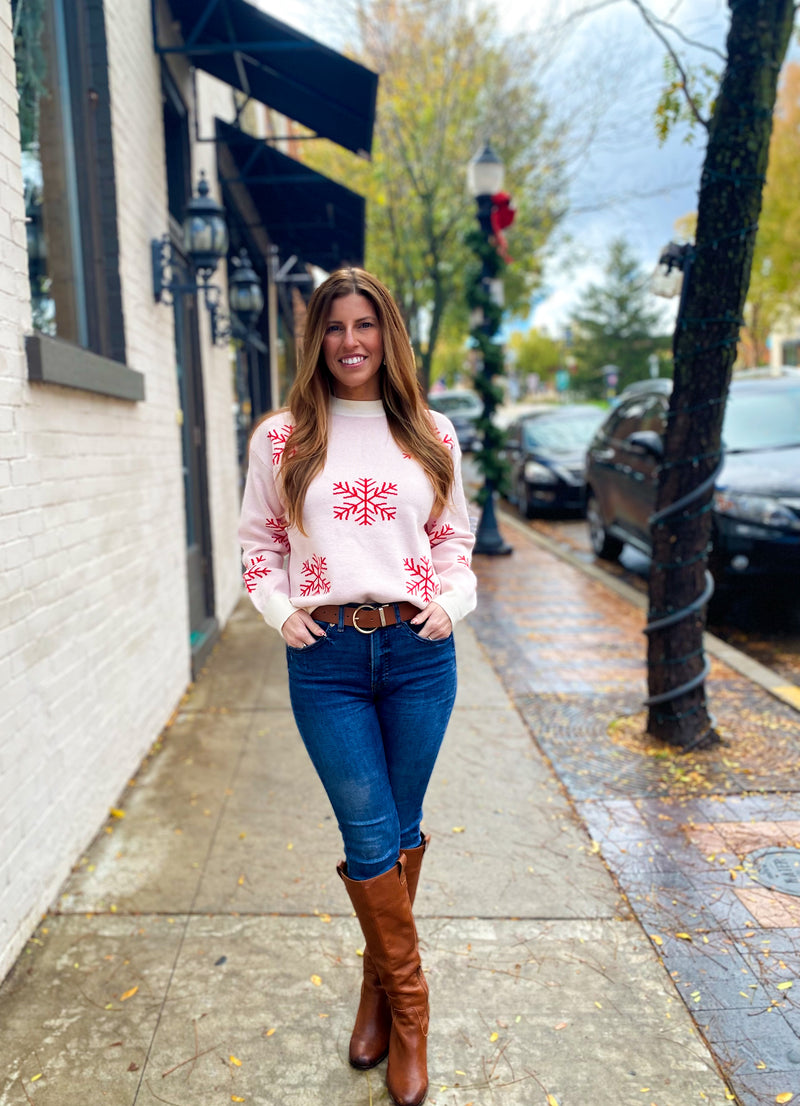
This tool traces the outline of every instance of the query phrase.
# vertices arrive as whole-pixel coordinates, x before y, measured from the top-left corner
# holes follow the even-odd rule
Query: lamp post
[[[494,424],[492,417],[498,402],[498,389],[492,378],[502,370],[502,348],[493,340],[502,319],[502,283],[498,276],[504,263],[496,250],[496,240],[492,224],[493,198],[503,189],[504,164],[487,143],[481,152],[468,163],[467,172],[469,190],[475,200],[480,231],[470,236],[470,240],[481,262],[480,272],[474,288],[469,290],[473,327],[471,334],[482,360],[475,374],[475,384],[484,404],[481,422],[483,447],[477,461],[484,473],[484,483],[479,497],[482,509],[476,536],[475,553],[495,556],[511,554],[512,548],[503,540],[497,525],[494,502],[497,476],[501,471],[497,453],[504,437]]]

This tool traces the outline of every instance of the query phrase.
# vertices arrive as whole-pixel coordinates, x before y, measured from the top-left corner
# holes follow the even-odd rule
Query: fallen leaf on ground
[[[116,808],[111,808],[109,813],[112,818],[121,819],[125,817],[125,813],[123,810]]]
[[[453,833],[462,833],[466,830],[464,826],[455,826],[452,830]]]
[[[277,1028],[273,1027],[267,1030],[265,1035],[267,1036],[265,1037],[270,1037],[275,1034]]]
[[[313,985],[317,986],[321,986],[322,980],[319,975],[313,974],[310,978]]]
[[[790,1102],[794,1097],[793,1093],[789,1092],[785,1092],[778,1095],[775,1099],[776,1103],[783,1104]]]
[[[236,1057],[230,1054],[229,1058],[229,1062],[234,1065],[238,1067],[242,1066],[242,1061]]]
[[[123,993],[120,997],[121,1002],[125,1001],[137,993],[139,988],[137,985]]]

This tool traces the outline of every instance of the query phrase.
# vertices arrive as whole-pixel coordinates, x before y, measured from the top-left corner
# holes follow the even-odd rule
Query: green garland
[[[496,426],[492,416],[504,395],[503,388],[494,378],[505,373],[503,347],[493,339],[502,322],[503,309],[491,297],[484,277],[493,280],[500,280],[507,266],[494,246],[479,229],[471,229],[465,237],[465,242],[476,256],[476,263],[470,266],[466,274],[467,292],[467,303],[471,311],[480,312],[482,321],[470,330],[471,345],[480,355],[481,367],[475,370],[473,379],[475,390],[484,402],[484,415],[475,423],[483,439],[483,449],[476,455],[476,462],[486,481],[502,495],[507,491],[509,467],[505,457],[501,455],[506,439],[506,433]],[[487,487],[482,485],[477,495],[478,505],[483,506],[487,499]]]

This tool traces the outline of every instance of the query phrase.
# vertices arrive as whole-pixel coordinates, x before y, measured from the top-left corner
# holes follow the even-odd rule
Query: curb
[[[800,713],[800,686],[789,683],[777,673],[707,631],[703,638],[705,650],[714,657],[747,678],[784,704]],[[641,610],[647,610],[647,597],[623,581],[611,577],[593,563],[586,563],[553,540],[533,529],[498,505],[498,513],[504,522],[526,538],[596,581]]]

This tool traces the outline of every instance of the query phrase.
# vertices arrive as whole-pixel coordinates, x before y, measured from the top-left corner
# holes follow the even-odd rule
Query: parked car
[[[526,517],[530,518],[539,513],[572,510],[583,511],[585,506],[585,458],[587,446],[606,413],[604,409],[591,405],[574,404],[540,409],[522,415],[508,427],[505,453],[510,466],[510,499]]]
[[[446,415],[453,424],[462,452],[481,449],[482,439],[476,427],[477,420],[481,417],[483,410],[483,402],[477,394],[469,390],[455,389],[429,393],[428,404],[431,409]]]
[[[755,371],[733,379],[728,396],[722,430],[724,465],[717,479],[712,508],[712,568],[719,583],[740,576],[792,575],[796,583],[800,566],[800,374],[787,369],[778,376]],[[657,468],[662,454],[662,439],[672,382],[654,380],[652,389],[639,391],[625,398],[609,415],[591,443],[587,456],[587,515],[592,548],[598,557],[615,560],[626,541],[648,554],[651,547],[649,519],[655,508]]]

